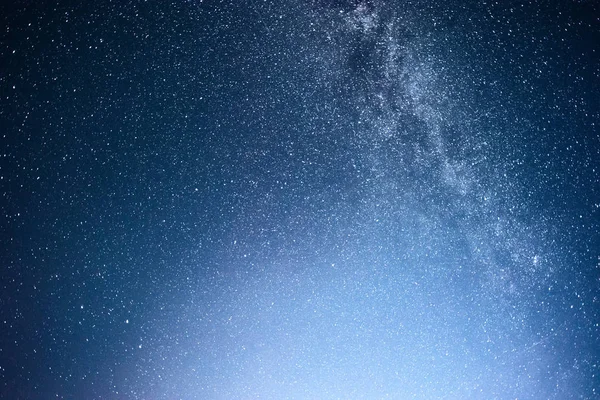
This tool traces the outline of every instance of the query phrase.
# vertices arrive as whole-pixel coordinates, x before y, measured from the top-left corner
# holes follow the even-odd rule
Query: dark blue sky
[[[18,2],[0,6],[0,190],[1,196],[0,399],[169,399],[590,399],[598,397],[600,260],[600,48],[599,6],[591,1],[518,2],[386,1],[149,1],[101,2]]]

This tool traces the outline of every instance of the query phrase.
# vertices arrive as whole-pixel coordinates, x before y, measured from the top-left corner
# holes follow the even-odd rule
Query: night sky
[[[593,1],[313,0],[15,1],[0,5],[0,399],[599,399],[600,387],[600,5]]]

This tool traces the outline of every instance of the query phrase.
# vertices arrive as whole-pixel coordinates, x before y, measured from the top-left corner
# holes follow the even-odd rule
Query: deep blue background
[[[0,392],[1,398],[491,398],[590,399],[598,396],[600,222],[599,8],[592,2],[522,3],[353,1],[205,1],[157,2],[18,2],[0,7],[0,168],[1,215]]]

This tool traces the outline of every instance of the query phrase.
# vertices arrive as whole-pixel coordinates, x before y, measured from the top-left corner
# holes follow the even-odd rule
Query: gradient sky
[[[18,1],[0,5],[0,268],[0,399],[592,399],[600,397],[600,7],[594,1],[483,1],[308,0]]]

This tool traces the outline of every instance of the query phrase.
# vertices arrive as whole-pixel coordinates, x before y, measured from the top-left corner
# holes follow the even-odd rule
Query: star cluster
[[[0,398],[265,399],[590,399],[598,397],[600,222],[600,105],[599,8],[592,2],[480,2],[355,0],[100,2],[17,3],[0,6],[0,86],[2,275],[0,293]]]

